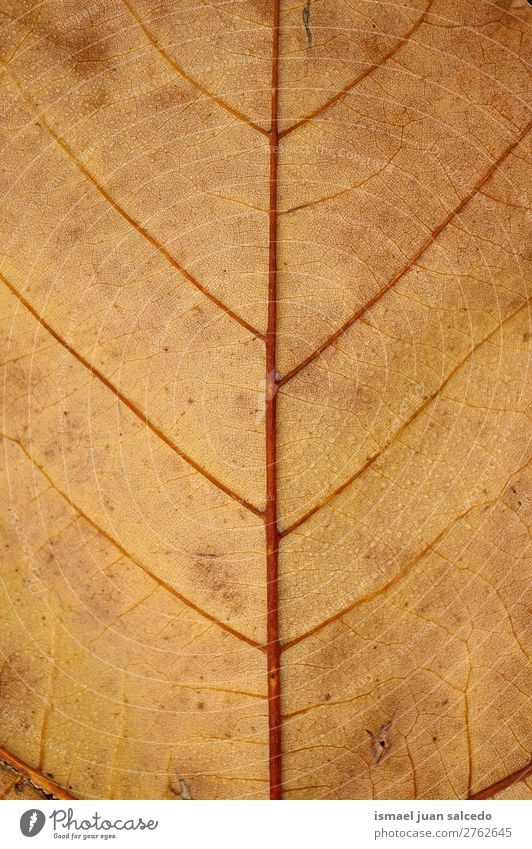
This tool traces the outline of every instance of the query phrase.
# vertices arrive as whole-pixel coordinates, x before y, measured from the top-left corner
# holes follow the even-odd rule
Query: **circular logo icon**
[[[22,814],[20,821],[20,829],[23,835],[28,837],[32,837],[38,834],[43,828],[45,824],[46,818],[44,813],[37,809],[30,809]]]

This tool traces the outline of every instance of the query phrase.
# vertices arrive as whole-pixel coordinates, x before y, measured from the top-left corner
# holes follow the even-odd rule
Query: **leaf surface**
[[[33,786],[21,776],[15,772],[3,766],[0,766],[0,799],[5,800],[21,800],[42,799],[47,798],[42,792]]]
[[[530,388],[530,6],[523,0],[439,0],[310,2],[127,0],[0,1],[1,170],[0,251],[4,444],[0,747],[35,778],[82,798],[469,798],[529,797],[531,665],[529,408]]]

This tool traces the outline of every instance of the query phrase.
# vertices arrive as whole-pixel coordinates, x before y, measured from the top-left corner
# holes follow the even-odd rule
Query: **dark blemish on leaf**
[[[326,693],[324,697],[325,701],[330,701],[331,697],[330,693]]]
[[[310,26],[310,14],[311,0],[307,0],[305,7],[303,8],[302,15],[303,22],[307,38],[307,44],[310,49],[313,45],[313,39],[312,32]]]
[[[100,26],[96,20],[89,20],[87,25],[74,29],[68,29],[56,24],[52,25],[44,25],[38,29],[41,35],[57,48],[68,53],[71,65],[75,73],[80,76],[89,77],[101,72],[102,68],[109,63],[111,51],[109,34]]]
[[[390,749],[391,745],[389,738],[389,734],[392,723],[389,721],[381,726],[381,728],[375,733],[371,732],[370,730],[366,729],[367,734],[370,736],[371,740],[370,742],[374,757],[374,765],[378,765],[384,756],[386,752]]]
[[[184,104],[192,98],[192,94],[187,92],[183,87],[173,84],[166,85],[152,92],[150,105],[155,113],[159,114],[175,107],[176,104]]]
[[[201,701],[197,703],[197,709],[199,710],[203,710],[205,707],[205,703]]]
[[[175,777],[171,776],[168,781],[168,789],[172,795],[183,800],[193,800],[190,787],[188,783],[180,773],[176,773]]]
[[[102,107],[108,104],[110,99],[106,90],[102,84],[95,93],[89,95],[86,102],[88,107],[91,112],[96,112]]]

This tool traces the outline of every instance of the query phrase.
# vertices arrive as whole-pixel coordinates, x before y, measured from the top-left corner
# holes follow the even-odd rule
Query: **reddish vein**
[[[371,299],[363,305],[317,348],[289,372],[280,380],[279,385],[283,385],[287,383],[319,357],[345,333],[411,270],[417,261],[425,254],[441,233],[445,230],[480,191],[504,161],[514,150],[527,135],[532,126],[532,120],[523,129],[515,140],[510,143],[489,168],[471,190],[431,233],[405,265],[397,271],[381,289],[377,291]]]
[[[468,798],[471,800],[483,800],[488,799],[510,787],[516,783],[532,776],[532,760],[526,766],[503,778],[480,791],[469,795]]]
[[[247,115],[235,108],[204,86],[197,80],[190,76],[172,57],[161,45],[128,0],[123,0],[124,5],[135,20],[149,42],[159,53],[162,57],[177,73],[180,76],[193,87],[226,111],[253,129],[262,134],[267,135],[267,131],[262,127],[250,119]]]
[[[122,207],[86,167],[63,137],[50,125],[31,96],[20,84],[7,64],[1,62],[22,97],[37,117],[38,124],[44,128],[56,143],[74,163],[83,176],[123,219],[164,257],[170,265],[175,269],[202,294],[222,311],[256,337],[263,338],[263,334],[240,316],[212,293],[184,267],[154,235]]]
[[[276,414],[276,398],[278,387],[276,364],[277,259],[277,197],[279,136],[278,119],[279,36],[280,24],[280,0],[275,0],[273,18],[271,125],[269,135],[270,179],[269,226],[268,320],[266,338],[266,473],[267,499],[265,520],[267,552],[267,647],[270,799],[281,799],[281,722],[280,661],[281,647],[279,631],[279,598],[278,575],[279,533],[277,521]]]
[[[100,372],[72,348],[34,309],[1,274],[0,278],[18,299],[57,341],[109,389],[158,436],[197,471],[220,489],[257,515],[264,515],[267,550],[267,634],[268,702],[270,799],[282,799],[282,732],[280,663],[282,650],[279,622],[279,545],[281,536],[289,534],[343,490],[375,460],[380,451],[358,472],[281,534],[278,525],[277,492],[277,393],[280,386],[288,382],[328,348],[390,289],[413,265],[479,190],[528,132],[530,124],[492,165],[487,174],[431,234],[415,255],[379,292],[317,349],[281,379],[276,369],[277,316],[278,156],[279,140],[309,122],[343,98],[365,77],[394,55],[409,39],[425,20],[433,1],[429,0],[423,14],[379,62],[373,64],[322,105],[280,133],[278,102],[279,74],[280,0],[275,0],[273,12],[271,124],[268,132],[270,171],[268,300],[268,318],[266,334],[262,334],[217,298],[180,264],[157,239],[116,202],[79,159],[67,143],[46,120],[29,94],[24,91],[7,66],[3,63],[22,96],[37,115],[39,121],[55,141],[73,161],[86,179],[133,228],[164,256],[166,260],[206,297],[230,317],[254,335],[264,340],[266,348],[266,510],[264,514],[220,483],[183,452]],[[125,6],[133,16],[151,44],[182,78],[210,99],[255,130],[263,134],[265,130],[189,76],[160,45],[128,0],[123,0]],[[47,792],[63,799],[74,799],[69,793],[0,747],[0,759],[23,774]],[[476,793],[468,795],[469,799],[486,799],[532,774],[532,763]],[[199,613],[239,638],[258,648],[263,647],[217,620],[178,594],[172,587],[148,572],[151,577]],[[294,645],[355,606],[351,606],[288,643],[285,648]],[[431,397],[414,413],[414,418],[429,404],[462,364],[460,363]],[[75,503],[70,502],[82,518],[107,535]],[[116,540],[111,540],[127,557],[138,563]]]
[[[423,14],[414,23],[407,33],[398,40],[396,44],[376,62],[365,69],[338,92],[310,113],[282,131],[281,136],[282,138],[307,123],[328,109],[344,97],[360,82],[390,59],[412,36],[425,20],[432,4],[434,0],[429,0]]]
[[[72,800],[76,798],[58,784],[21,760],[17,757],[4,749],[0,747],[0,762],[2,762],[20,774],[26,776],[33,785],[48,795],[52,795],[59,799],[68,800]]]
[[[258,516],[263,516],[262,511],[225,485],[199,464],[190,456],[179,448],[172,439],[131,400],[120,391],[107,377],[77,351],[45,320],[4,275],[0,273],[0,280],[35,319],[63,348],[114,394],[121,403],[125,406],[138,418],[163,442],[185,462],[217,488],[251,512]]]
[[[426,397],[422,404],[413,411],[410,415],[377,451],[370,455],[361,467],[341,484],[310,508],[294,522],[280,533],[280,537],[287,536],[308,520],[316,513],[332,501],[345,490],[370,468],[392,444],[397,442],[401,436],[437,398],[447,385],[472,357],[476,351],[491,340],[509,322],[531,304],[528,298],[524,303],[498,323],[494,330],[471,347],[460,361],[459,360],[432,393]]]
[[[173,585],[159,577],[153,572],[140,560],[127,550],[111,533],[106,530],[87,514],[67,493],[63,491],[40,463],[34,457],[21,441],[5,434],[0,434],[0,436],[18,447],[25,456],[48,482],[53,490],[70,505],[77,515],[118,550],[122,556],[138,567],[159,586],[179,600],[184,605],[231,635],[256,648],[264,650],[262,646],[254,640],[241,633],[196,604],[176,590]]]

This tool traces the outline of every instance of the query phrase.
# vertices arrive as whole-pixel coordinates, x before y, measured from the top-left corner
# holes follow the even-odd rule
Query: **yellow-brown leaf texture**
[[[0,292],[3,467],[0,608],[0,790],[4,798],[39,798],[39,790],[82,798],[225,799],[401,799],[530,798],[532,745],[530,450],[530,75],[532,6],[521,0],[0,0]]]

